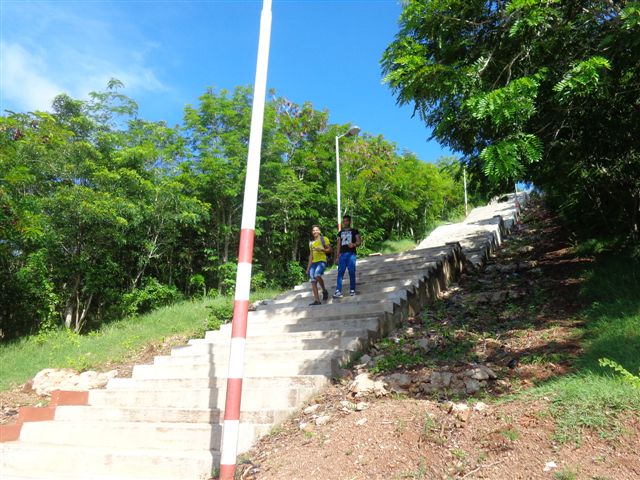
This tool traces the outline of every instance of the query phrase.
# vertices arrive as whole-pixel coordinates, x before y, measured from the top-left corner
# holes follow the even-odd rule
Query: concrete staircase
[[[294,412],[310,397],[324,388],[353,354],[391,331],[398,322],[423,308],[465,268],[481,268],[486,258],[516,222],[517,214],[512,194],[507,200],[473,210],[464,222],[439,227],[414,250],[398,254],[366,257],[358,260],[358,292],[356,296],[330,300],[321,306],[308,306],[313,298],[308,284],[299,286],[250,312],[243,389],[239,453],[248,450],[256,440]],[[229,350],[230,325],[224,325],[220,330],[207,332],[205,338],[190,340],[188,345],[174,348],[169,356],[157,356],[152,365],[135,365],[131,378],[112,378],[106,389],[89,391],[85,405],[56,405],[49,420],[25,421],[19,428],[19,440],[0,443],[0,479],[95,480],[163,479],[180,480],[208,479],[218,465]],[[336,273],[334,269],[326,274],[325,281],[330,292],[335,285]],[[526,199],[524,193],[519,199],[521,206]]]

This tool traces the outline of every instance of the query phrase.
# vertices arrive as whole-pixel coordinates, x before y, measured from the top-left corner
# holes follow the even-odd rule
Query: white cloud
[[[28,51],[20,45],[0,41],[0,55],[2,59],[1,70],[1,87],[2,93],[1,101],[3,109],[10,107],[20,110],[48,110],[54,97],[63,91],[62,87],[47,77],[47,68],[45,59]]]
[[[75,98],[86,99],[90,91],[100,91],[105,89],[110,78],[117,78],[125,84],[125,94],[134,97],[142,92],[167,90],[146,60],[150,51],[159,47],[151,42],[132,25],[125,25],[93,11],[88,16],[86,11],[60,8],[49,5],[48,15],[36,15],[40,20],[35,22],[27,12],[18,9],[3,19],[3,36],[0,40],[1,67],[0,72],[0,103],[3,108],[19,111],[34,110],[48,110],[54,97],[63,92]],[[15,19],[11,24],[5,23],[11,15]]]

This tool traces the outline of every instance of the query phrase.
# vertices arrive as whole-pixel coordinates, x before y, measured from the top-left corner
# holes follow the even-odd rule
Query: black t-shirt
[[[356,253],[356,247],[351,248],[348,244],[356,242],[356,236],[359,236],[359,233],[357,229],[350,229],[346,230],[342,229],[338,234],[337,239],[340,245],[340,252],[349,252]]]

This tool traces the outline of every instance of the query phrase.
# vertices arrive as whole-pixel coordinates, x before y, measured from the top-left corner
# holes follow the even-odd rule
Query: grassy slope
[[[73,368],[78,370],[95,369],[108,362],[118,362],[147,344],[160,341],[169,336],[178,335],[189,337],[201,337],[207,328],[210,306],[222,304],[231,304],[233,300],[229,296],[190,301],[186,301],[170,306],[161,308],[148,314],[107,324],[99,330],[85,335],[79,335],[61,329],[24,338],[18,341],[0,345],[0,390],[7,390],[27,381],[43,368]],[[273,291],[263,291],[252,295],[252,300],[272,297],[279,292]]]
[[[582,334],[584,353],[575,361],[576,374],[553,380],[535,389],[533,394],[553,397],[552,413],[558,424],[557,436],[560,441],[580,441],[580,429],[587,427],[595,428],[605,435],[619,431],[622,427],[619,418],[621,412],[640,412],[640,389],[627,382],[609,368],[599,366],[599,359],[606,358],[613,360],[630,372],[640,377],[640,263],[629,255],[618,253],[598,257],[594,266],[588,273],[580,295],[591,305],[581,313],[585,322]]]

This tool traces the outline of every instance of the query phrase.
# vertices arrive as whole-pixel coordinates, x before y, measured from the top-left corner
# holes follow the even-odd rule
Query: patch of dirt
[[[322,407],[313,415],[328,415],[332,418],[326,425],[314,426],[312,416],[301,413],[259,444],[254,450],[245,455],[238,468],[240,478],[265,480],[390,479],[451,479],[456,478],[506,480],[550,479],[557,472],[576,475],[556,478],[578,478],[625,479],[638,478],[640,471],[637,450],[640,444],[638,419],[628,424],[629,435],[613,441],[604,441],[594,434],[586,433],[579,448],[572,445],[560,445],[553,441],[554,423],[543,413],[548,405],[544,400],[526,403],[518,402],[491,405],[481,412],[474,410],[466,422],[458,422],[447,411],[445,403],[411,399],[382,399],[371,402],[369,408],[362,411],[346,411],[340,407],[344,389],[337,387],[318,399]],[[314,427],[302,432],[298,424],[307,421]]]
[[[92,370],[102,372],[117,370],[117,377],[127,378],[131,376],[132,369],[135,365],[152,363],[155,355],[169,355],[173,346],[187,344],[188,338],[180,334],[165,338],[163,342],[149,344],[130,354],[127,358],[117,362],[107,362]],[[46,406],[49,402],[49,396],[39,396],[33,389],[30,381],[16,388],[5,391],[0,391],[0,425],[8,425],[16,422],[19,408],[25,406]]]
[[[575,256],[556,220],[540,204],[526,210],[523,224],[508,238],[479,274],[465,274],[433,304],[394,332],[395,351],[380,343],[371,348],[363,364],[353,366],[344,379],[310,402],[312,409],[301,411],[276,429],[240,458],[236,478],[260,480],[469,479],[590,479],[627,480],[640,477],[640,421],[634,414],[623,420],[625,432],[612,438],[603,438],[595,431],[583,430],[580,444],[556,442],[554,421],[549,412],[551,398],[499,401],[510,394],[522,392],[543,381],[571,373],[573,360],[580,354],[579,290],[584,271],[594,259]],[[426,392],[418,384],[437,370],[458,374],[478,363],[488,366],[498,375],[473,395],[442,389]],[[386,397],[354,399],[349,387],[351,379],[366,371],[374,380],[393,374],[407,375],[413,382]],[[425,354],[423,365],[403,366],[375,375],[375,360],[403,348],[407,359],[416,354],[415,344],[418,339],[428,339],[439,345]],[[462,415],[451,410],[453,404],[470,407]]]

